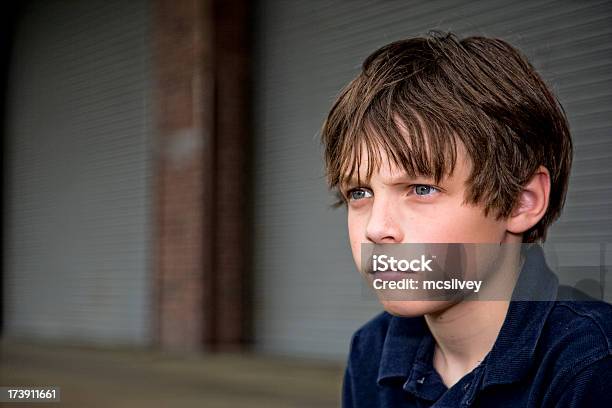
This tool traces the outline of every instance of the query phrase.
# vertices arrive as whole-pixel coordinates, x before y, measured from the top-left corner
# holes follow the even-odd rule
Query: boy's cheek
[[[349,239],[352,253],[355,264],[360,271],[361,257],[361,244],[367,242],[364,236],[363,239],[360,234],[352,233],[349,230]]]
[[[446,242],[477,243],[496,243],[502,241],[505,230],[505,224],[503,220],[497,220],[491,216],[485,217],[483,213],[480,209],[470,208],[455,217],[447,222],[446,235],[447,239]]]
[[[349,224],[349,237],[350,245],[354,263],[358,270],[361,274],[361,254],[362,244],[368,242],[365,231],[365,224],[354,222],[353,224]]]
[[[353,246],[354,242],[367,242],[366,232],[366,228],[367,222],[366,217],[353,214],[349,209],[348,220],[348,229],[349,239],[351,243],[351,246]]]

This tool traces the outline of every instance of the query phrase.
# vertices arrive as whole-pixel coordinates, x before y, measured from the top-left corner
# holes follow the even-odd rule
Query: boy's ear
[[[507,221],[507,231],[517,234],[522,234],[538,223],[545,214],[549,204],[550,188],[551,184],[549,171],[544,166],[540,166],[528,182],[523,187],[516,205]]]

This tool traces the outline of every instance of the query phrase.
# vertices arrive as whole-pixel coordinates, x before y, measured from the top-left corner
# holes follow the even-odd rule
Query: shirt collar
[[[377,381],[380,386],[386,379],[400,377],[407,377],[411,368],[423,336],[430,333],[423,317],[415,318],[406,318],[394,316],[390,321],[388,331],[384,341],[383,346]]]

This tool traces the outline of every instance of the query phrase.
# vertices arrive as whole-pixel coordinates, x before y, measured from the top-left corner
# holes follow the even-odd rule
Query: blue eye
[[[414,191],[416,195],[423,196],[429,195],[439,190],[434,187],[429,185],[415,185],[414,187]]]
[[[350,190],[347,195],[348,195],[349,200],[359,200],[372,197],[372,193],[369,190],[361,188],[355,188],[357,189]]]

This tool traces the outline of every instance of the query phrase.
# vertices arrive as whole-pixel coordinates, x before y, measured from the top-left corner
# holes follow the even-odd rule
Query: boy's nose
[[[404,237],[399,218],[394,205],[388,201],[374,200],[366,228],[366,239],[371,242],[376,243],[401,243]]]

